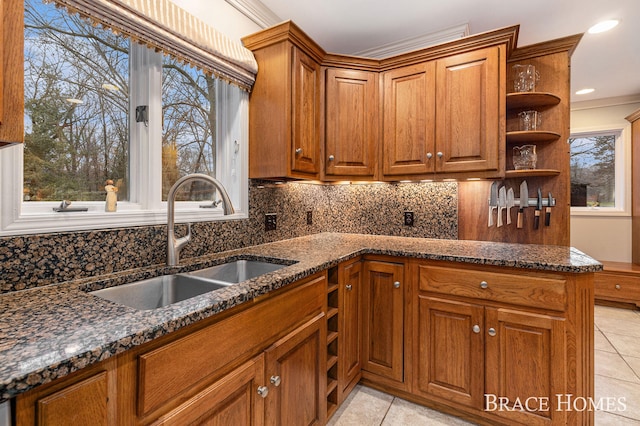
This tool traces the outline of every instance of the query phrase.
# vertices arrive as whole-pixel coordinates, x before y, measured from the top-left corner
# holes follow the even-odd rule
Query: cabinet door
[[[363,297],[363,369],[375,374],[400,382],[404,382],[403,365],[404,321],[404,268],[402,264],[374,261],[365,262]]]
[[[494,413],[530,425],[566,424],[566,411],[557,407],[558,395],[562,395],[567,387],[565,320],[551,316],[506,309],[486,308],[485,339],[486,361],[486,383],[485,392],[489,398],[508,398],[510,405],[527,402],[527,411],[495,410]],[[485,409],[493,411],[488,404]]]
[[[484,307],[463,302],[419,296],[418,342],[419,348],[417,382],[417,391],[428,396],[432,395],[462,404],[481,409],[483,402],[484,376],[484,335],[483,331]]]
[[[24,139],[24,55],[23,51],[24,41],[23,21],[24,11],[24,1],[0,0],[0,15],[3,25],[0,29],[0,147],[12,143],[22,143]]]
[[[326,418],[326,320],[323,312],[271,346],[266,352],[266,369],[269,392],[266,402],[265,422],[271,425],[324,425]]]
[[[262,354],[239,367],[154,423],[158,425],[179,425],[193,424],[218,426],[235,425],[260,426],[264,425],[264,398],[268,397],[268,392],[265,386],[264,367],[264,355]]]
[[[362,262],[356,262],[342,267],[342,275],[343,279],[340,285],[339,294],[340,326],[339,328],[341,332],[338,337],[339,343],[339,364],[340,372],[338,376],[338,386],[342,395],[352,383],[359,376],[361,369],[361,354],[360,350],[361,336],[361,328],[360,324],[361,312],[361,296]],[[343,400],[342,396],[339,400]]]
[[[499,46],[456,55],[437,61],[437,88],[436,150],[437,154],[436,171],[441,172],[465,172],[497,170],[499,165],[499,148],[504,145],[505,111],[505,81],[504,72],[506,60]]]
[[[318,173],[319,169],[320,99],[320,65],[309,56],[297,48],[292,46],[293,51],[292,76],[292,101],[293,105],[292,112],[292,170],[305,173]]]
[[[329,176],[334,175],[372,177],[375,171],[376,147],[378,132],[378,123],[377,108],[378,96],[377,73],[353,70],[328,68],[326,76],[326,123],[325,156],[325,174]]]
[[[383,175],[394,175],[424,174],[434,171],[435,155],[433,151],[435,136],[435,66],[433,61],[388,71],[383,74],[384,84],[383,119]]]

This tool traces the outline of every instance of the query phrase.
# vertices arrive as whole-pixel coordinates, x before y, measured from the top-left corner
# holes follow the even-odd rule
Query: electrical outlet
[[[404,225],[407,226],[413,226],[414,224],[414,212],[410,211],[405,211],[404,214]]]
[[[306,221],[307,225],[312,225],[313,223],[313,215],[312,211],[307,211],[306,214]]]
[[[277,226],[277,216],[274,212],[269,214],[265,214],[265,231],[269,231],[276,230]]]

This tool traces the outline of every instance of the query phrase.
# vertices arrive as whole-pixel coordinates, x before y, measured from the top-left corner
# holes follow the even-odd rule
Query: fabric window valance
[[[234,41],[168,0],[47,0],[65,8],[71,13],[75,13],[116,32],[127,35],[134,41],[171,55],[185,62],[237,85],[246,90],[251,90],[257,71],[257,63],[251,51],[247,49],[239,42]]]

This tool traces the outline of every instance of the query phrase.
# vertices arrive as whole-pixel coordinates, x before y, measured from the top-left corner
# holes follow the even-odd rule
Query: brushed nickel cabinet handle
[[[477,334],[480,333],[480,329],[479,324],[478,326],[477,324],[472,327],[473,332]]]
[[[496,330],[493,328],[489,328],[488,333],[491,337],[496,336]]]
[[[280,376],[271,376],[270,381],[276,387],[280,385],[281,381],[281,380]]]
[[[263,398],[266,398],[268,394],[268,388],[265,386],[259,386],[257,389],[257,394]]]
[[[393,284],[395,288],[400,288],[400,283],[399,281],[395,281],[397,282],[393,282],[395,283]]]

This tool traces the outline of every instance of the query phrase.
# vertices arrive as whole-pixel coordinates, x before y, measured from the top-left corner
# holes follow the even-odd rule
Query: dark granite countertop
[[[217,254],[188,260],[184,266],[169,268],[162,264],[96,278],[85,279],[0,295],[0,403],[37,385],[43,384],[200,320],[362,254],[379,254],[573,273],[595,272],[602,269],[601,264],[578,250],[568,247],[513,244],[350,234],[322,233]],[[142,311],[113,303],[88,294],[87,290],[116,285],[164,274],[204,268],[227,260],[265,258],[291,260],[297,263],[248,281],[154,310]]]

